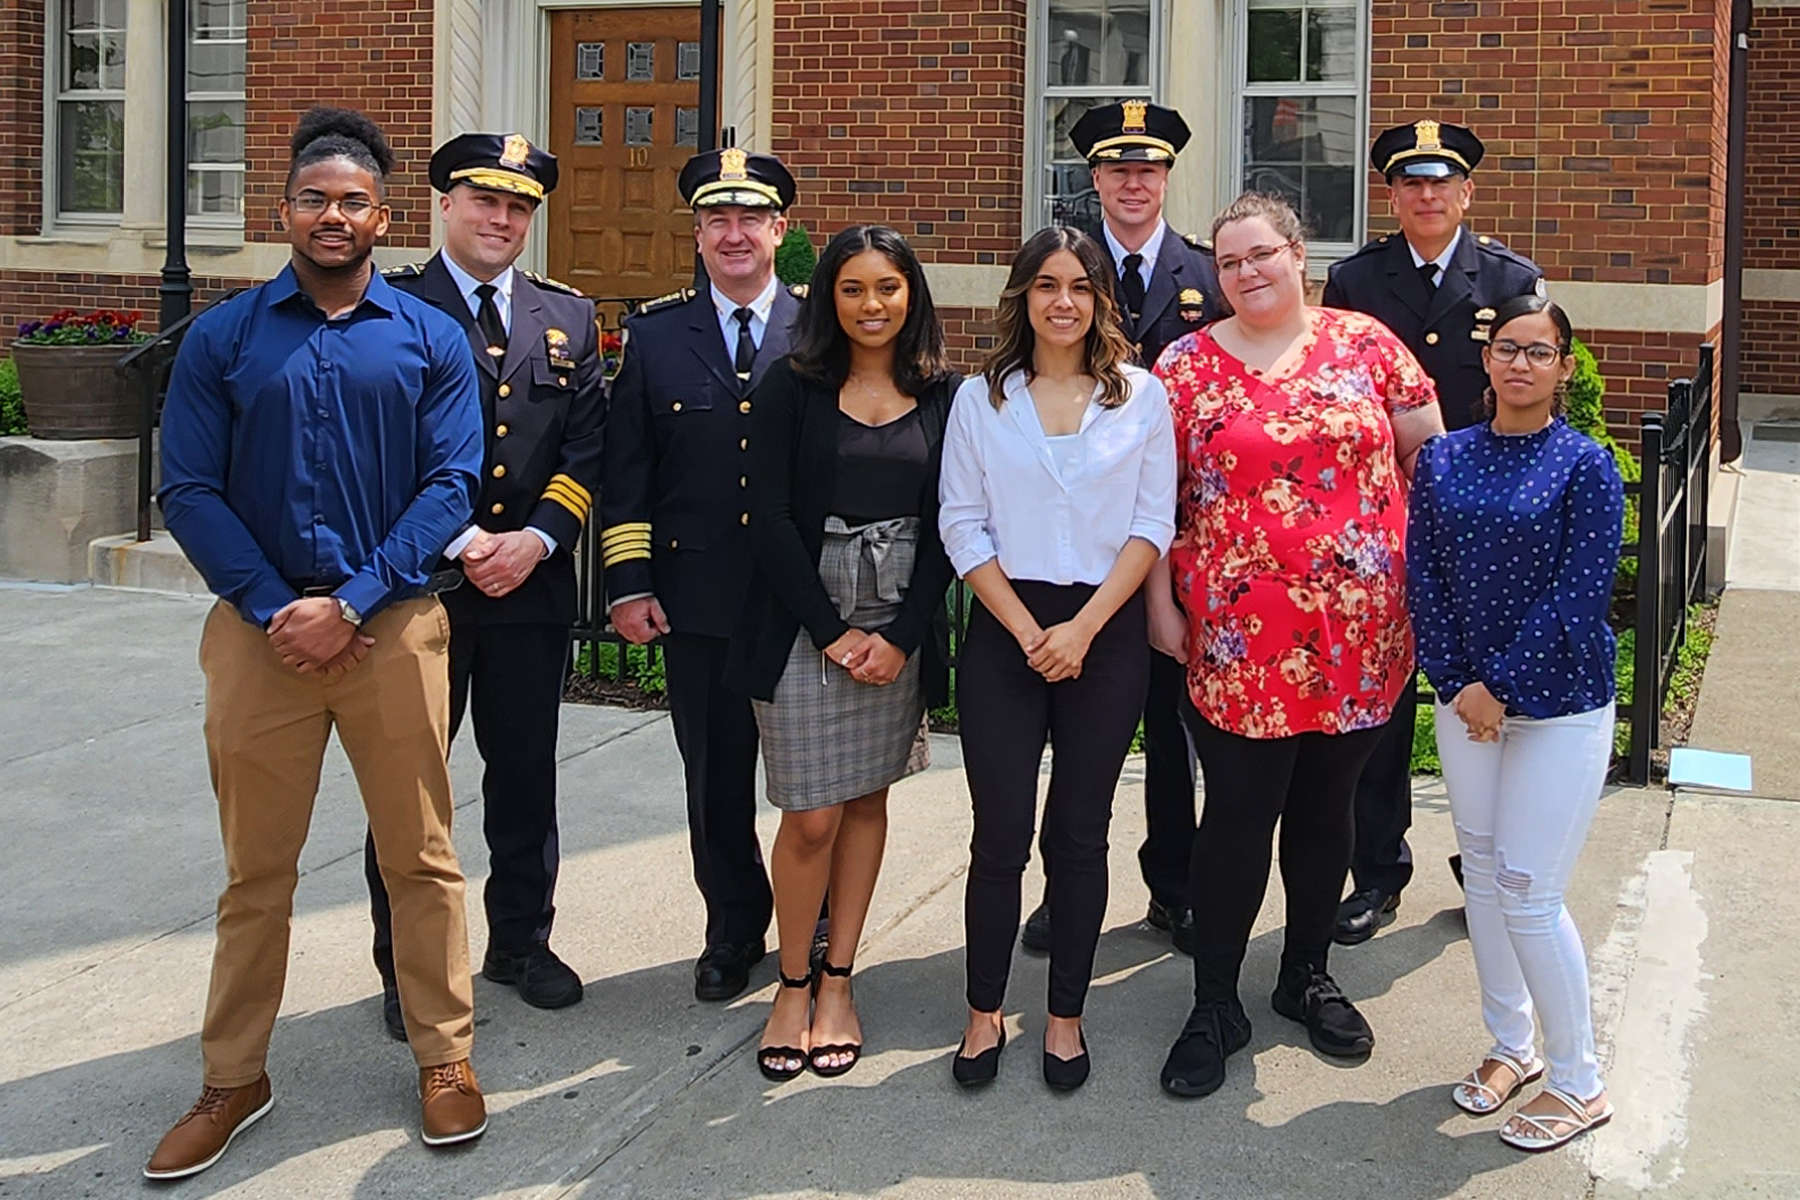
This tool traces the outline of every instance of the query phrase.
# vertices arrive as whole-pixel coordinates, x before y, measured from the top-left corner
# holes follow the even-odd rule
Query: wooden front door
[[[560,184],[549,200],[548,273],[594,297],[653,297],[692,283],[694,254],[691,213],[683,203],[676,184],[680,170],[697,149],[699,117],[700,19],[698,6],[557,10],[551,14],[550,148],[559,158]]]

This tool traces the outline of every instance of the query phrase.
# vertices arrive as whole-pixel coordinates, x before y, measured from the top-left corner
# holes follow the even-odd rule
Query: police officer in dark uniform
[[[612,623],[630,642],[661,641],[674,734],[683,759],[694,876],[708,908],[704,951],[695,965],[695,994],[701,1000],[729,1000],[747,987],[749,969],[763,957],[773,901],[754,824],[757,731],[749,701],[722,684],[728,641],[742,605],[752,561],[745,493],[752,390],[769,365],[787,353],[802,289],[782,287],[774,274],[774,257],[796,189],[792,176],[775,157],[730,147],[693,156],[678,178],[681,195],[694,210],[697,248],[710,282],[651,302],[625,321],[626,345],[610,401],[600,542]]]
[[[1481,141],[1465,127],[1428,119],[1388,129],[1373,142],[1372,167],[1384,176],[1400,234],[1381,236],[1331,268],[1323,296],[1325,306],[1356,310],[1375,316],[1403,340],[1435,383],[1446,428],[1453,431],[1486,419],[1482,399],[1488,381],[1480,357],[1495,310],[1503,301],[1544,288],[1542,272],[1535,264],[1490,237],[1471,235],[1461,223],[1473,195],[1472,173],[1485,152]],[[1360,779],[1355,806],[1354,892],[1340,908],[1335,940],[1344,945],[1359,944],[1393,921],[1401,893],[1413,874],[1410,852],[1404,837],[1412,816],[1410,764],[1417,697],[1410,685],[1395,707],[1386,732]],[[1460,880],[1459,860],[1451,860]]]
[[[549,947],[559,852],[556,812],[556,738],[577,593],[572,553],[599,487],[604,397],[594,305],[568,286],[514,268],[536,212],[557,181],[557,159],[520,136],[470,133],[446,142],[430,159],[430,177],[445,224],[444,247],[426,263],[385,270],[387,281],[454,316],[467,331],[479,375],[487,438],[482,488],[470,525],[449,542],[444,558],[464,573],[465,582],[442,596],[450,620],[451,738],[468,709],[483,762],[484,831],[492,864],[484,895],[489,937],[482,973],[536,1007],[559,1008],[582,999],[582,981]],[[366,847],[365,864],[376,928],[375,959],[383,978],[389,1031],[400,1037],[388,904],[371,841]]]
[[[1209,241],[1194,235],[1179,235],[1161,217],[1171,168],[1191,133],[1178,111],[1141,101],[1128,101],[1089,109],[1070,131],[1071,142],[1088,161],[1103,213],[1102,243],[1115,265],[1115,302],[1140,366],[1152,368],[1168,343],[1224,315]],[[1147,922],[1170,933],[1177,950],[1192,953],[1194,919],[1187,897],[1190,855],[1195,826],[1195,756],[1180,711],[1188,703],[1184,664],[1154,653],[1144,716],[1146,839],[1139,851],[1140,868],[1150,893]],[[1046,899],[1027,919],[1020,939],[1027,948],[1048,953],[1051,933],[1046,879]],[[1054,866],[1044,855],[1046,878]]]

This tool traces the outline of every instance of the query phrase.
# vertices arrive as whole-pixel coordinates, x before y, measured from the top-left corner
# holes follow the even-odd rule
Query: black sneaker
[[[580,978],[548,946],[539,944],[517,954],[503,952],[490,947],[484,958],[482,973],[489,981],[515,986],[522,1000],[534,1007],[552,1009],[573,1005],[582,999],[583,987]]]
[[[1225,1059],[1248,1045],[1251,1037],[1251,1024],[1240,1002],[1235,997],[1228,1001],[1213,1001],[1196,1005],[1168,1054],[1160,1075],[1161,1087],[1170,1094],[1182,1098],[1204,1097],[1218,1090],[1225,1080]]]
[[[1339,905],[1332,940],[1344,946],[1356,945],[1369,941],[1380,929],[1394,923],[1400,902],[1399,894],[1389,894],[1376,887],[1354,893]]]
[[[1193,910],[1189,907],[1165,905],[1152,897],[1145,918],[1152,927],[1170,934],[1174,948],[1179,952],[1191,957],[1194,952],[1196,934]]]
[[[392,984],[385,984],[383,990],[383,1022],[385,1030],[392,1039],[403,1043],[408,1040],[401,1006],[397,986]]]
[[[1371,1028],[1328,973],[1311,968],[1283,971],[1279,984],[1271,996],[1271,1006],[1277,1013],[1306,1026],[1313,1046],[1324,1055],[1349,1058],[1366,1056],[1371,1052],[1374,1038]]]
[[[1020,943],[1023,948],[1033,952],[1047,954],[1051,949],[1052,928],[1048,904],[1044,903],[1039,905],[1029,916],[1023,925],[1020,936]]]

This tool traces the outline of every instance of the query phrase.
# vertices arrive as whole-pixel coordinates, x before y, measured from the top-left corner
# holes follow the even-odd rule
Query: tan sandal
[[[1527,1063],[1501,1051],[1491,1051],[1481,1060],[1476,1069],[1452,1088],[1451,1098],[1456,1107],[1473,1116],[1486,1116],[1498,1110],[1514,1097],[1524,1086],[1541,1078],[1546,1070],[1543,1061],[1534,1057]],[[1481,1069],[1491,1063],[1498,1065],[1512,1074],[1513,1081],[1503,1094],[1495,1087],[1481,1079]]]
[[[1542,1152],[1562,1146],[1582,1134],[1607,1123],[1615,1112],[1609,1100],[1599,1113],[1590,1112],[1587,1102],[1547,1084],[1540,1094],[1554,1098],[1568,1110],[1568,1115],[1554,1113],[1534,1114],[1516,1111],[1499,1133],[1500,1139],[1507,1144],[1526,1152]],[[1555,1125],[1567,1126],[1560,1132]]]

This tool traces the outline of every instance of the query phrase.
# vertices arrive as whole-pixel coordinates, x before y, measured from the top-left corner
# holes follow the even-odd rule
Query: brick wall
[[[1026,0],[919,0],[905,5],[882,0],[779,0],[775,7],[771,147],[795,172],[800,188],[794,216],[823,235],[862,221],[895,226],[927,260],[1003,265],[1018,246],[1024,188],[1023,132]]]
[[[388,192],[396,213],[388,245],[426,247],[430,240],[431,197],[427,174],[432,132],[433,4],[430,0],[390,0],[378,6],[357,0],[260,0],[250,5],[247,60],[246,237],[253,242],[282,240],[275,214],[290,155],[288,143],[297,116],[316,103],[361,109],[383,127],[399,162]]]
[[[39,232],[43,190],[43,78],[45,5],[38,0],[0,0],[0,235],[30,235]]]
[[[137,310],[145,314],[147,328],[156,328],[159,276],[67,273],[50,276],[31,272],[0,271],[0,347],[12,339],[20,322],[41,319],[60,309],[73,308],[85,311],[94,309]],[[196,308],[230,287],[244,285],[247,281],[196,276],[193,280]]]
[[[1749,171],[1744,214],[1745,268],[1800,270],[1793,248],[1800,245],[1800,156],[1795,153],[1793,124],[1800,107],[1800,8],[1759,6],[1755,11],[1748,57],[1749,78],[1745,150]],[[1800,303],[1750,300],[1743,305],[1741,388],[1747,394],[1800,395]]]

